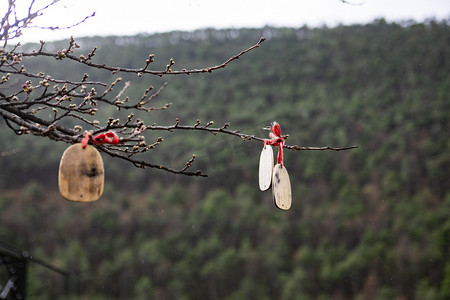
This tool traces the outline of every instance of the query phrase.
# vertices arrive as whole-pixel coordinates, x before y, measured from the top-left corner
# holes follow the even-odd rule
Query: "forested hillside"
[[[102,199],[89,205],[64,201],[57,191],[58,162],[67,145],[44,138],[16,135],[0,120],[0,152],[8,155],[0,157],[0,238],[70,272],[68,279],[38,265],[30,265],[28,295],[33,299],[110,299],[450,299],[450,25],[439,22],[392,24],[379,20],[371,24],[325,28],[281,28],[206,30],[125,37],[102,37],[79,39],[80,53],[86,53],[95,45],[99,46],[96,62],[129,67],[140,67],[151,52],[155,54],[155,67],[164,67],[172,56],[175,61],[175,70],[217,65],[266,36],[263,45],[227,67],[209,74],[155,78],[123,78],[131,81],[129,96],[139,97],[150,84],[158,88],[166,81],[167,86],[155,100],[155,107],[171,103],[170,109],[150,113],[156,124],[171,125],[178,117],[181,123],[194,124],[198,118],[205,123],[212,120],[219,125],[229,121],[232,129],[264,137],[268,134],[261,129],[274,120],[280,123],[283,134],[290,134],[286,143],[304,146],[360,146],[350,151],[285,151],[285,163],[290,175],[293,197],[292,209],[286,212],[275,209],[269,192],[259,192],[257,179],[259,155],[263,143],[207,133],[157,132],[165,141],[148,153],[148,160],[181,167],[195,153],[197,166],[210,175],[206,178],[176,176],[158,170],[140,169],[105,156],[106,187]],[[31,68],[53,74],[84,74],[82,69],[60,69],[55,61],[30,61]],[[126,112],[106,111],[97,119],[126,116]],[[116,75],[99,72],[91,76],[112,82]],[[66,47],[67,41],[46,44],[57,50]]]

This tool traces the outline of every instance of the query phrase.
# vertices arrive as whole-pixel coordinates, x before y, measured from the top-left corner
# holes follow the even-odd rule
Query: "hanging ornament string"
[[[264,148],[268,145],[274,146],[278,146],[278,150],[277,163],[280,164],[281,168],[283,168],[283,149],[285,141],[281,134],[281,130],[280,126],[277,122],[273,122],[270,128],[272,132],[269,134],[270,138],[271,139],[265,139],[264,142]]]
[[[86,132],[84,137],[81,142],[82,146],[84,150],[89,142],[90,141],[91,141],[95,144],[106,144],[104,143],[116,145],[119,143],[119,138],[118,136],[115,132],[111,131],[107,131],[109,132],[99,134],[94,137],[91,132]]]

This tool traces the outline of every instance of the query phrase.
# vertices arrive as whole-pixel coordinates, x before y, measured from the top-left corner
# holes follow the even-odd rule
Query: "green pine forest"
[[[358,149],[344,151],[285,151],[285,165],[289,172],[294,197],[290,211],[277,210],[270,191],[261,192],[258,187],[258,165],[262,142],[244,141],[237,137],[198,132],[147,132],[147,142],[163,137],[164,142],[147,154],[146,160],[179,168],[195,154],[197,158],[193,167],[208,173],[208,178],[179,176],[152,169],[141,169],[103,154],[105,166],[105,190],[101,199],[92,203],[75,203],[64,200],[58,192],[57,179],[59,160],[67,144],[29,135],[17,136],[0,120],[0,152],[9,151],[10,155],[0,157],[0,239],[70,273],[67,278],[38,264],[29,264],[27,295],[30,299],[395,299],[450,300],[450,25],[443,21],[389,23],[381,19],[364,25],[311,28],[205,29],[192,32],[173,32],[151,35],[100,37],[77,39],[81,47],[76,54],[88,53],[93,46],[99,46],[96,62],[135,68],[142,66],[150,53],[156,54],[153,69],[164,69],[171,57],[175,60],[174,70],[214,66],[254,44],[263,36],[267,38],[261,46],[223,69],[207,74],[155,77],[121,77],[132,82],[127,95],[138,99],[150,84],[157,89],[167,81],[167,87],[153,100],[156,107],[171,103],[170,108],[140,116],[161,125],[172,125],[178,117],[181,124],[194,125],[197,119],[205,123],[213,120],[218,128],[228,121],[239,132],[269,137],[262,128],[272,121],[278,121],[289,145],[345,147],[358,144]],[[79,79],[86,70],[69,62],[30,58],[26,62],[28,71],[43,71],[54,76]],[[128,113],[99,107],[101,113],[94,117],[106,124],[108,117],[125,118]],[[112,82],[118,75],[95,70],[89,78]],[[67,48],[66,40],[45,44],[48,50]],[[1,286],[8,281],[0,269]],[[38,45],[24,45],[32,49]]]

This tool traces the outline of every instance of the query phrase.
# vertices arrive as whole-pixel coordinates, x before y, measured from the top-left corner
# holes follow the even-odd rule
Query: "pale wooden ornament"
[[[98,200],[103,193],[104,183],[104,171],[103,162],[99,152],[93,147],[88,144],[84,150],[82,147],[83,146],[79,143],[71,146],[66,149],[62,156],[59,167],[59,175],[58,180],[60,193],[66,200],[82,202],[89,202]]]
[[[272,174],[274,162],[272,146],[267,146],[262,149],[260,157],[259,170],[259,187],[261,191],[264,191],[270,188],[272,179]]]
[[[279,209],[286,210],[290,209],[292,201],[291,186],[289,176],[285,166],[281,167],[281,164],[276,164],[273,170],[272,187],[272,192],[275,204]]]

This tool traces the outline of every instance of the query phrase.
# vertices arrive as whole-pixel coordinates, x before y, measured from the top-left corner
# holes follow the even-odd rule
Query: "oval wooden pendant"
[[[286,210],[290,209],[292,201],[291,186],[289,176],[285,166],[284,165],[282,169],[280,164],[276,164],[273,171],[272,186],[272,191],[275,204],[279,209]]]
[[[272,174],[274,162],[272,146],[267,146],[266,147],[262,149],[260,157],[259,170],[259,187],[261,191],[264,191],[270,188],[272,179]]]
[[[103,193],[104,183],[104,171],[103,162],[99,152],[93,147],[89,145],[84,149],[80,143],[71,146],[66,149],[62,156],[59,167],[59,171],[58,182],[61,195],[66,199],[71,201],[86,202],[97,201]]]

